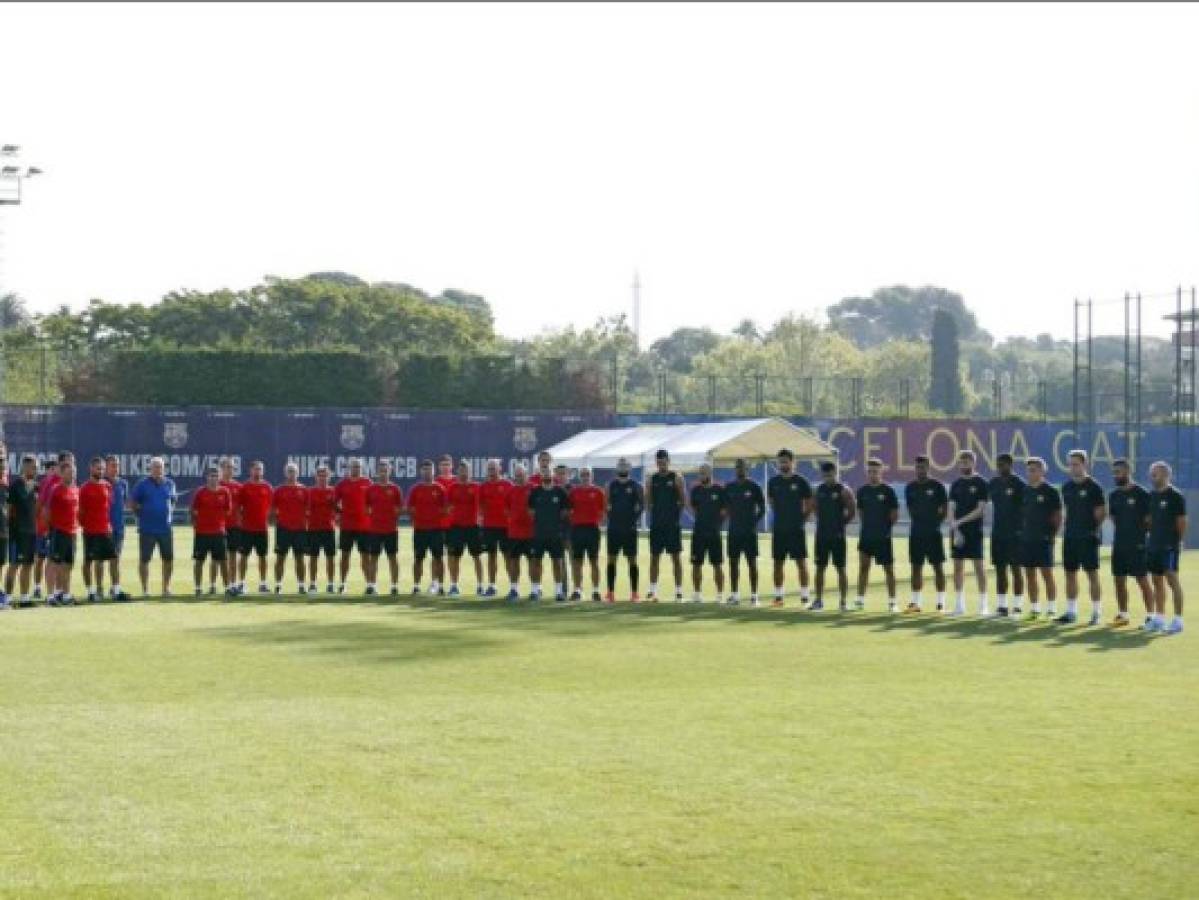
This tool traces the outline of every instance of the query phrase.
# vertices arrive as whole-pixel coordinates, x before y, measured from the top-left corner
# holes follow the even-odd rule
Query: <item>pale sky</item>
[[[104,300],[153,302],[169,290],[251,286],[267,273],[289,277],[331,268],[437,291],[451,286],[487,296],[501,332],[515,336],[629,309],[632,271],[642,271],[646,339],[687,323],[726,330],[747,314],[763,323],[893,283],[931,283],[960,291],[992,333],[1070,332],[1072,297],[1161,290],[1199,281],[1199,8],[1191,5],[559,5],[0,5],[0,142],[23,145],[23,161],[47,172],[27,184],[23,207],[4,207],[0,290],[17,290],[37,310]]]

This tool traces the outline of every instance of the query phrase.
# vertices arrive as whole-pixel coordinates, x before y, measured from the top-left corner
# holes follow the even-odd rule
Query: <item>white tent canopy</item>
[[[574,468],[585,465],[598,469],[613,469],[621,457],[627,458],[634,468],[653,466],[655,452],[664,448],[670,455],[673,469],[694,470],[707,461],[717,467],[729,467],[735,459],[742,458],[751,464],[773,459],[782,447],[790,449],[798,460],[837,459],[837,450],[810,432],[778,418],[709,422],[678,425],[647,425],[641,427],[587,430],[549,448],[555,462]]]

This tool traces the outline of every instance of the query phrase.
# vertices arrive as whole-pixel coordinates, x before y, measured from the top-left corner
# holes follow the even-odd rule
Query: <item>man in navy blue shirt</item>
[[[178,496],[174,482],[165,475],[165,465],[162,458],[156,457],[150,460],[150,474],[139,481],[130,494],[131,506],[137,517],[139,534],[139,575],[142,587],[143,596],[148,596],[149,563],[157,547],[162,565],[163,596],[170,596],[170,583],[173,565],[173,548],[172,515]]]
[[[988,484],[975,470],[976,456],[971,450],[962,450],[958,457],[959,477],[951,484],[948,495],[950,509],[949,516],[952,545],[953,575],[956,600],[952,615],[961,616],[966,614],[964,589],[965,579],[965,565],[968,560],[973,567],[979,594],[979,616],[988,616],[987,580],[983,548],[983,519],[989,500]]]
[[[1172,467],[1160,460],[1150,466],[1150,477],[1153,487],[1150,506],[1150,525],[1147,558],[1154,589],[1156,612],[1145,625],[1146,630],[1171,634],[1182,633],[1183,593],[1178,572],[1183,540],[1187,526],[1185,496],[1171,484]],[[1165,596],[1167,584],[1172,596],[1174,617],[1168,626],[1165,621]]]
[[[1087,472],[1088,457],[1086,451],[1077,448],[1068,453],[1069,478],[1061,488],[1062,503],[1065,513],[1065,531],[1063,541],[1063,567],[1065,571],[1067,609],[1056,621],[1060,624],[1076,623],[1079,586],[1077,573],[1081,567],[1087,579],[1092,607],[1090,622],[1091,627],[1100,624],[1101,606],[1101,592],[1099,572],[1100,527],[1106,515],[1107,507],[1103,489]]]
[[[110,517],[115,555],[110,562],[111,597],[115,600],[127,600],[128,596],[120,586],[120,567],[125,531],[125,513],[128,502],[129,488],[128,482],[120,476],[120,464],[117,456],[110,454],[105,457],[105,479],[111,484],[111,494]]]

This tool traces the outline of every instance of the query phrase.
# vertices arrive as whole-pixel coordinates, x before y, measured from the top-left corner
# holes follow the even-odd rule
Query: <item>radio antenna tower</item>
[[[639,271],[635,270],[632,285],[632,325],[635,341],[635,345],[638,351],[640,350],[641,338],[641,285]]]

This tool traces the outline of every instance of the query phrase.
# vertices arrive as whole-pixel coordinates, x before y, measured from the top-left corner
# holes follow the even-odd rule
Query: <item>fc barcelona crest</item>
[[[513,441],[515,449],[522,454],[526,454],[532,452],[537,445],[537,437],[536,428],[525,426],[514,428],[514,436]]]
[[[163,440],[165,445],[172,449],[179,449],[185,447],[188,441],[188,427],[186,422],[169,422],[164,424]]]
[[[356,450],[362,447],[365,442],[365,425],[361,423],[355,423],[353,424],[343,424],[341,429],[340,442],[343,448],[350,451]]]

